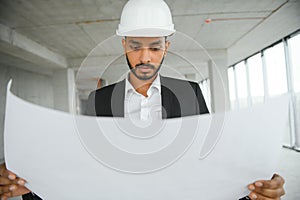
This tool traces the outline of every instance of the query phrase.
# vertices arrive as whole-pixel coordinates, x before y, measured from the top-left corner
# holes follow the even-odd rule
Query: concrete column
[[[227,52],[225,51],[221,54],[223,55],[218,55],[218,57],[214,58],[213,59],[208,61],[209,71],[210,84],[211,96],[211,100],[212,112],[222,112],[228,110],[229,110],[230,106],[229,96],[227,68]]]
[[[76,113],[76,102],[77,102],[75,82],[75,73],[73,69],[68,68],[67,70],[68,86],[68,96],[69,108],[69,112],[72,113]]]
[[[75,82],[75,78],[74,71],[71,69],[62,69],[58,70],[53,71],[53,84],[54,104],[54,108],[62,111],[69,112],[74,112],[75,108],[73,105],[75,105],[76,100],[75,99],[75,88],[74,90]]]

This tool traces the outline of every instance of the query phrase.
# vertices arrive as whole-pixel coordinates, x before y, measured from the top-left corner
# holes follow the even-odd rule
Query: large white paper
[[[288,113],[287,97],[277,98],[265,104],[238,111],[216,114],[148,122],[131,122],[125,119],[103,118],[73,115],[37,106],[20,99],[8,91],[7,95],[5,125],[5,158],[8,169],[27,180],[27,187],[44,199],[75,200],[89,199],[134,200],[164,200],[168,199],[179,200],[197,200],[238,199],[248,194],[246,185],[258,179],[269,179],[272,175],[276,166],[281,146],[281,138],[286,129]]]

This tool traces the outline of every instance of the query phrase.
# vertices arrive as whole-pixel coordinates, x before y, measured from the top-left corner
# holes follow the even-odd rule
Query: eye
[[[154,47],[149,49],[152,51],[160,51],[161,49],[162,48]]]
[[[131,48],[135,51],[137,51],[141,50],[141,47],[137,46],[139,47],[135,47]]]
[[[129,46],[132,51],[137,51],[141,50],[141,46],[133,46],[131,45]]]

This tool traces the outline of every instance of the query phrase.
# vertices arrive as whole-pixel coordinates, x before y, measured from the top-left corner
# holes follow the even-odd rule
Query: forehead
[[[126,40],[125,40],[127,44],[148,45],[163,44],[165,41],[164,37],[126,37]]]

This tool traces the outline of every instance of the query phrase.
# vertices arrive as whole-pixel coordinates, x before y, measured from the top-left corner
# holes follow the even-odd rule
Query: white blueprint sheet
[[[211,115],[205,115],[165,120],[148,124],[133,122],[123,119],[101,118],[73,115],[37,106],[20,99],[8,91],[7,95],[5,125],[5,160],[9,169],[28,181],[27,187],[46,200],[68,200],[96,199],[115,200],[197,200],[201,199],[210,200],[228,199],[236,200],[248,194],[246,185],[258,179],[269,179],[276,168],[281,146],[281,140],[286,128],[288,113],[288,101],[286,97],[277,98],[265,104],[242,110]]]

